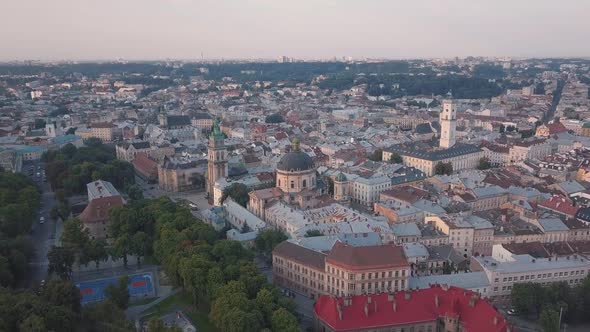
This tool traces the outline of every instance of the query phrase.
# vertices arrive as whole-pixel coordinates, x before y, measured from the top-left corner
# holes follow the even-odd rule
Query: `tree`
[[[257,250],[261,252],[266,254],[270,254],[275,247],[280,243],[287,240],[287,236],[280,231],[272,229],[266,229],[258,235],[255,241],[256,246]]]
[[[284,308],[280,308],[273,312],[271,320],[271,326],[273,331],[295,332],[299,331],[298,324],[296,317],[285,309]]]
[[[488,158],[484,157],[481,157],[479,161],[478,168],[479,170],[483,170],[490,169],[492,166]]]
[[[69,248],[65,247],[57,247],[53,246],[48,253],[47,257],[49,262],[48,267],[48,273],[54,273],[60,278],[65,280],[69,280],[72,272],[72,267],[75,261],[75,256],[73,250]]]
[[[555,310],[550,306],[546,306],[541,312],[539,318],[539,322],[544,332],[559,332],[560,327],[559,324],[559,312]]]
[[[113,284],[109,285],[105,288],[105,293],[106,297],[120,308],[120,309],[125,310],[127,309],[129,303],[129,299],[130,295],[129,296],[128,286],[129,280],[128,276],[123,276],[118,280],[117,284]]]
[[[453,167],[451,162],[446,163],[440,162],[438,162],[435,167],[435,174],[438,175],[451,175],[453,172]]]
[[[307,230],[304,236],[305,237],[315,237],[322,236],[324,235],[321,231],[314,229],[312,230]]]
[[[398,163],[399,164],[403,163],[403,159],[400,155],[396,153],[392,153],[390,158],[390,162],[394,163]]]
[[[99,138],[95,137],[88,137],[84,142],[85,145],[89,147],[98,147],[102,146],[102,142]]]
[[[383,151],[382,149],[377,149],[370,155],[367,158],[372,161],[379,162],[377,161],[382,161],[382,157]]]
[[[104,301],[88,305],[83,308],[82,323],[84,327],[84,331],[96,332],[107,331],[132,331],[134,326],[126,319],[125,312],[116,305],[116,304],[109,300],[105,300]]]
[[[148,253],[150,244],[151,242],[148,235],[144,231],[140,231],[136,233],[131,237],[130,253],[136,256],[137,261],[137,265],[141,265],[141,258],[145,256]]]
[[[134,184],[127,187],[126,191],[130,199],[134,201],[140,200],[144,198],[143,191],[139,185],[135,184]]]
[[[268,123],[280,123],[284,122],[284,119],[282,115],[278,113],[274,113],[266,117],[265,122]]]
[[[35,129],[38,129],[45,128],[46,124],[46,121],[43,119],[37,118],[36,120],[35,118],[34,125]]]
[[[512,303],[516,310],[521,313],[527,315],[538,315],[545,301],[546,292],[540,284],[534,283],[518,283],[513,286],[511,293],[511,297]]]
[[[42,290],[41,295],[45,300],[54,305],[66,307],[72,311],[77,313],[81,310],[80,302],[81,298],[79,289],[75,285],[68,281],[58,280],[50,280],[45,286]]]
[[[225,188],[222,195],[221,200],[222,203],[229,197],[237,203],[246,208],[249,198],[248,194],[251,190],[245,185],[241,183],[233,183],[233,184]]]
[[[92,239],[86,243],[82,249],[82,256],[84,257],[83,262],[95,262],[96,269],[98,270],[101,261],[105,261],[109,258],[105,241]]]
[[[128,255],[132,253],[131,242],[131,236],[124,235],[115,239],[114,245],[111,248],[110,253],[112,257],[118,258],[122,258],[125,268],[128,264]]]
[[[90,238],[88,230],[84,228],[80,220],[76,218],[72,218],[65,221],[63,226],[63,230],[61,238],[62,243],[64,247],[68,247],[78,252],[88,243]]]
[[[22,322],[19,326],[19,330],[22,332],[43,332],[47,330],[44,319],[41,317],[34,314],[29,316],[24,320]]]

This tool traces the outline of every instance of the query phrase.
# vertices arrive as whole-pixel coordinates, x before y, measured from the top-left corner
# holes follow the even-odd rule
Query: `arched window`
[[[293,180],[291,180],[290,185],[291,189],[294,189],[295,188],[295,184]]]
[[[305,188],[307,187],[307,181],[305,178],[302,183],[302,187]]]

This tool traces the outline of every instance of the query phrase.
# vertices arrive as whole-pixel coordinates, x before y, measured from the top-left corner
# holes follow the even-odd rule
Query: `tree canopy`
[[[30,180],[23,175],[9,172],[0,172],[0,286],[8,287],[15,286],[19,280],[23,280],[27,272],[27,265],[34,253],[33,245],[28,235],[31,228],[36,219],[37,213],[40,206],[40,195],[38,190]]]
[[[246,207],[249,200],[249,196],[248,195],[251,190],[245,185],[241,183],[234,183],[224,189],[222,197],[220,202],[223,202],[229,197],[237,203],[244,207]]]
[[[129,163],[125,161],[117,160],[114,150],[104,145],[98,140],[89,139],[85,141],[86,146],[77,149],[73,144],[68,144],[58,151],[49,151],[44,154],[43,160],[47,162],[46,169],[47,178],[53,189],[64,189],[67,195],[78,194],[85,192],[86,188],[86,184],[99,179],[111,182],[117,189],[122,190],[135,183],[135,179],[133,166]]]
[[[489,159],[485,157],[481,157],[478,164],[478,169],[481,170],[483,170],[490,169],[492,166]]]
[[[284,122],[284,119],[282,115],[278,113],[274,113],[266,117],[265,122],[268,123],[280,123]]]
[[[445,163],[440,162],[436,164],[435,169],[435,174],[438,175],[451,175],[453,172],[453,167],[451,162]]]

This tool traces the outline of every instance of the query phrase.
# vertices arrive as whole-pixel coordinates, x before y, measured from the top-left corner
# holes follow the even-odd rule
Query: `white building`
[[[524,282],[535,282],[544,285],[557,282],[566,282],[571,285],[576,285],[582,282],[590,270],[590,261],[583,257],[578,255],[574,255],[567,257],[562,257],[536,258],[527,254],[514,254],[507,250],[501,245],[493,245],[493,256],[472,257],[471,267],[472,271],[483,271],[487,276],[490,283],[491,290],[488,295],[492,297],[499,296],[510,296],[512,288],[515,283]]]

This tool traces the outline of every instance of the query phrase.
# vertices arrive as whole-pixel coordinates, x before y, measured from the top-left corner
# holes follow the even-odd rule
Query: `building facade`
[[[311,298],[316,298],[320,295],[327,294],[338,296],[369,294],[391,291],[404,290],[409,289],[410,266],[406,258],[402,247],[393,245],[370,246],[356,247],[337,241],[328,254],[305,248],[290,242],[286,241],[277,246],[273,252],[273,280],[277,285],[291,289]]]

